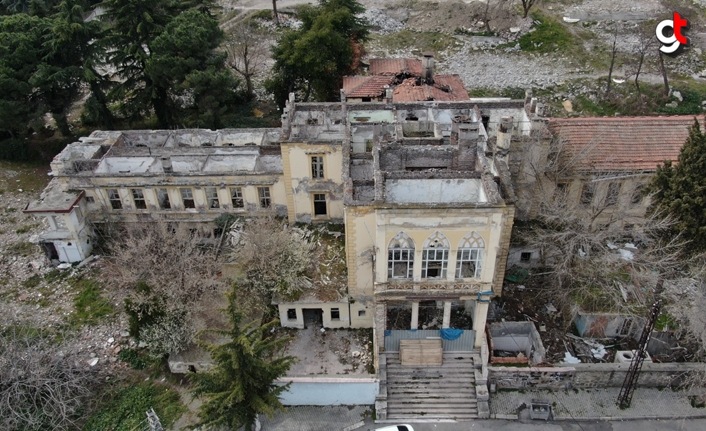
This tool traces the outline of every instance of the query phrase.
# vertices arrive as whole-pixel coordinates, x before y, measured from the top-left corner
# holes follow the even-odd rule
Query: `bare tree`
[[[530,10],[533,6],[539,2],[539,0],[521,0],[521,4],[523,9],[523,18],[527,18],[528,15]]]
[[[251,19],[237,25],[233,30],[233,32],[225,47],[228,57],[227,64],[235,71],[242,76],[245,81],[246,87],[246,92],[248,99],[254,98],[254,94],[253,77],[257,74],[265,67],[265,63],[269,55],[269,48],[263,40],[263,34]]]
[[[71,352],[66,343],[58,344],[48,337],[38,336],[35,331],[22,331],[13,326],[0,332],[0,428],[7,431],[36,429],[59,430],[79,429],[78,423],[85,411],[85,405],[91,394],[91,389],[97,380],[95,371],[84,361]]]
[[[221,302],[229,283],[222,275],[222,259],[218,258],[215,246],[203,238],[196,229],[190,229],[184,224],[151,223],[147,224],[127,224],[109,240],[108,278],[115,287],[124,291],[127,295],[126,308],[131,320],[131,332],[147,343],[151,353],[158,356],[181,350],[192,341],[197,331],[205,328],[211,304]]]
[[[612,83],[612,76],[616,57],[618,52],[616,44],[617,43],[618,29],[617,25],[615,25],[613,33],[613,38],[611,50],[611,57],[607,82],[606,95],[610,94]]]
[[[664,88],[664,92],[665,96],[669,96],[669,84],[666,67],[665,68],[664,60],[662,52],[658,50],[658,55],[660,70],[661,73],[663,78]]]
[[[495,0],[497,1],[486,0],[484,5],[482,19],[487,33],[492,33],[491,21],[496,20],[501,13],[501,12],[505,10],[505,4],[507,0]]]
[[[236,279],[236,286],[241,293],[239,297],[255,299],[260,303],[252,306],[268,307],[276,297],[288,299],[293,299],[312,289],[313,285],[309,276],[313,263],[313,247],[309,240],[312,232],[288,225],[272,217],[261,217],[247,222],[241,234],[236,235],[236,239],[230,258],[240,270],[241,276]]]
[[[651,51],[652,46],[654,45],[655,39],[654,31],[652,26],[644,27],[638,32],[638,43],[636,47],[636,52],[638,56],[638,60],[635,73],[635,86],[639,94],[641,92],[639,84],[639,77],[642,70],[647,53]]]
[[[280,23],[278,15],[277,6],[277,0],[272,0],[273,10],[273,18],[277,26],[280,26]]]

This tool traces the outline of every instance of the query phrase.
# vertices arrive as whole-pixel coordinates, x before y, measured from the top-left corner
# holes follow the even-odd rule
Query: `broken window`
[[[312,178],[324,178],[324,167],[323,156],[311,156],[311,164]]]
[[[388,278],[395,279],[411,279],[413,274],[413,267],[415,248],[412,239],[407,235],[400,231],[391,241],[388,248]]]
[[[271,202],[270,189],[269,187],[258,187],[258,193],[260,205],[261,208],[268,208],[271,206]]]
[[[532,253],[530,252],[521,252],[520,257],[520,261],[526,263],[531,261]]]
[[[287,316],[288,320],[296,320],[297,318],[297,316],[296,309],[287,309]]]
[[[594,192],[594,183],[584,183],[583,186],[580,199],[580,203],[583,205],[591,205],[593,200]]]
[[[157,189],[157,196],[160,209],[170,209],[171,207],[169,196],[167,189]]]
[[[636,186],[631,197],[631,203],[634,204],[638,204],[642,202],[644,193],[645,186],[641,184]]]
[[[135,208],[138,209],[146,209],[146,202],[144,196],[143,190],[141,189],[131,189],[131,193],[133,198]]]
[[[95,203],[95,200],[93,196],[88,196],[88,194],[85,198],[87,203],[91,204]]]
[[[180,188],[180,192],[184,208],[187,209],[194,209],[195,207],[195,202],[193,196],[193,190],[190,188]]]
[[[449,243],[445,236],[438,232],[436,232],[428,238],[424,245],[422,257],[422,278],[438,278],[443,279],[447,277],[447,272],[449,249]]]
[[[358,312],[358,316],[360,317],[364,317],[366,315],[366,311],[364,310],[359,310]]]
[[[242,193],[242,188],[238,187],[233,187],[235,188],[231,188],[231,199],[233,208],[243,208],[244,206],[243,194]]]
[[[608,190],[606,196],[606,206],[612,206],[616,204],[618,200],[619,195],[621,186],[621,182],[611,182],[608,186]]]
[[[113,209],[117,210],[122,209],[122,202],[120,198],[119,193],[117,189],[108,189],[107,191],[109,199],[112,209]]]
[[[206,188],[206,193],[208,205],[209,208],[219,208],[220,204],[218,196],[218,191],[216,187],[210,187]]]
[[[340,309],[338,308],[332,308],[331,311],[331,320],[340,320]]]
[[[482,254],[484,247],[484,239],[476,232],[472,232],[464,237],[457,252],[456,273],[456,278],[478,278],[481,276],[482,262]]]
[[[314,215],[318,216],[321,215],[325,216],[327,213],[327,209],[326,194],[313,194],[314,208]]]

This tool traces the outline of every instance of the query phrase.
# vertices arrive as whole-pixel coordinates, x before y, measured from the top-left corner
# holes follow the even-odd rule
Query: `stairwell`
[[[386,409],[385,421],[424,420],[452,420],[465,421],[479,417],[476,389],[476,368],[479,364],[478,352],[444,352],[442,366],[413,367],[400,365],[399,352],[386,352],[385,359]]]

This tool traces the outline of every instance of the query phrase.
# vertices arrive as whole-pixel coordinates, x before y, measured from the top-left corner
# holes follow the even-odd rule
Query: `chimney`
[[[514,126],[512,117],[502,117],[498,129],[496,143],[497,148],[500,152],[502,150],[506,151],[510,149],[511,140]]]
[[[172,173],[173,171],[172,165],[170,157],[166,156],[167,157],[161,157],[161,162],[163,170],[166,173]]]
[[[389,85],[385,85],[384,88],[384,95],[385,103],[392,103],[393,95],[393,90]]]
[[[433,77],[433,73],[435,63],[434,60],[434,56],[432,52],[427,52],[423,54],[422,64],[423,74],[423,78],[427,84],[431,85],[434,82]]]

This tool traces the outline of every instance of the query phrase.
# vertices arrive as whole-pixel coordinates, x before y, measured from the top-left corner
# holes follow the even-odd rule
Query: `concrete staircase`
[[[476,352],[443,352],[443,365],[439,367],[428,366],[422,367],[401,366],[398,352],[386,352],[386,388],[387,394],[386,421],[425,420],[470,420],[478,417],[478,403],[476,395],[476,364],[479,358]]]

